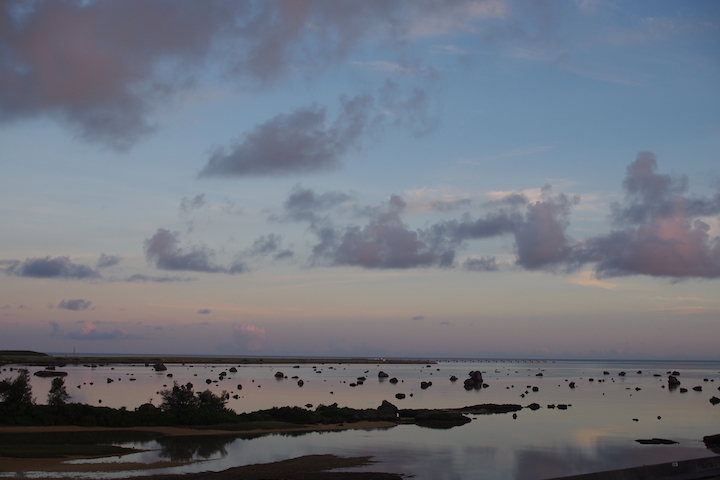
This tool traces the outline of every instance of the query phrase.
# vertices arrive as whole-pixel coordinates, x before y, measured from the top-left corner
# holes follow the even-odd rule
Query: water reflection
[[[160,448],[158,454],[160,458],[175,461],[187,462],[200,459],[206,460],[212,458],[222,458],[227,456],[227,451],[226,446],[236,440],[235,438],[222,436],[178,436],[174,437],[160,437],[156,441]]]

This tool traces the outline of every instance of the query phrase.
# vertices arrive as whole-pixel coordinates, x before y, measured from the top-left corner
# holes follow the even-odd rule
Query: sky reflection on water
[[[708,402],[720,384],[720,363],[705,362],[564,362],[550,363],[467,363],[445,362],[429,367],[421,365],[326,365],[244,366],[230,379],[209,385],[214,392],[224,389],[243,395],[228,405],[237,411],[250,411],[275,406],[332,403],[359,408],[377,407],[385,398],[402,408],[449,408],[485,403],[539,403],[540,410],[522,409],[515,420],[510,414],[475,416],[470,424],[446,430],[435,430],[406,424],[383,430],[357,430],[296,435],[275,434],[249,439],[194,437],[180,440],[164,438],[143,444],[152,451],[99,461],[116,461],[203,460],[186,466],[161,470],[164,474],[224,469],[243,464],[269,462],[308,454],[373,455],[379,463],[362,469],[412,474],[417,480],[471,478],[483,471],[483,478],[530,480],[713,455],[702,443],[702,436],[720,433],[720,408]],[[74,400],[91,403],[132,408],[152,398],[157,405],[162,385],[192,381],[198,390],[206,389],[205,378],[216,378],[227,366],[175,366],[161,375],[144,366],[121,366],[96,368],[68,367],[67,383]],[[466,392],[461,383],[470,370],[482,370],[489,389]],[[686,393],[666,389],[667,370],[679,370]],[[656,437],[674,439],[679,445],[640,446],[633,440]],[[48,380],[33,377],[33,389],[39,401]],[[278,371],[305,379],[302,389],[292,378],[277,381],[273,375]],[[400,380],[396,385],[377,379],[379,369]],[[549,409],[547,404],[572,404],[567,410]],[[348,386],[360,376],[368,377],[363,385]],[[413,395],[403,400],[393,398],[398,391]],[[427,390],[420,389],[420,380],[434,382]],[[107,478],[127,477],[128,473],[102,475]],[[696,385],[704,387],[702,393],[691,390]],[[455,383],[449,381],[450,374],[460,377]],[[244,385],[241,391],[232,389],[240,382]],[[576,389],[568,388],[571,381],[576,382]],[[108,384],[106,378],[117,379]]]

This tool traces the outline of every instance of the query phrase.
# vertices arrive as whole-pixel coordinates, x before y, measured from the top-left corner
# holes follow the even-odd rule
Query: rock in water
[[[469,374],[469,378],[464,381],[464,387],[466,390],[470,390],[474,389],[478,390],[483,387],[483,381],[482,372],[478,371],[470,371]]]

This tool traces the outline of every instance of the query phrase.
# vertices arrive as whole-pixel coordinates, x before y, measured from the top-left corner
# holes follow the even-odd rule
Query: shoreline
[[[213,436],[231,436],[236,437],[262,435],[276,433],[340,431],[354,429],[381,429],[394,427],[398,423],[379,421],[362,421],[360,422],[324,425],[299,425],[295,427],[238,431],[211,429],[199,429],[187,427],[154,426],[126,427],[86,427],[69,425],[65,426],[0,426],[0,435],[12,433],[60,433],[129,431],[154,433],[168,437]],[[59,458],[30,458],[2,457],[0,464],[0,473],[55,472],[70,472],[74,471],[93,472],[105,472],[129,470],[152,470],[190,464],[195,462],[173,462],[167,461],[150,464],[141,464],[128,462],[81,464],[68,464],[64,462],[72,460],[114,457],[118,455],[78,455]]]

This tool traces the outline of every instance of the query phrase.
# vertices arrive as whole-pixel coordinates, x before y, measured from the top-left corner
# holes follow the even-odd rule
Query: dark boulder
[[[300,388],[301,387],[304,385],[304,381],[301,379],[300,378],[297,382],[297,384]]]
[[[166,371],[167,369],[167,368],[163,363],[159,362],[158,362],[153,365],[154,370],[159,372],[162,371]]]
[[[714,396],[709,399],[711,400],[709,400],[712,405],[718,405],[716,404],[720,403],[720,399]]]
[[[403,393],[397,393],[395,396],[395,398],[400,399],[405,399],[406,397],[407,396]]]
[[[678,442],[672,440],[659,438],[653,438],[651,439],[640,439],[634,440],[637,442],[641,444],[648,445],[664,445],[677,444]]]
[[[526,407],[534,411],[539,409],[541,408],[539,404],[535,403],[532,403]]]
[[[711,435],[703,437],[703,441],[706,447],[715,453],[720,454],[720,434]]]
[[[450,381],[453,382],[457,381],[458,379],[459,378],[454,375],[453,375],[450,377]]]
[[[378,378],[388,378],[389,376],[386,372],[382,371],[381,370],[378,374]]]
[[[278,371],[279,372],[276,372],[274,376],[278,379],[282,379],[285,378],[284,374],[282,372]]]
[[[228,370],[230,371],[228,372],[235,373],[238,371],[236,367],[232,367]]]
[[[470,371],[469,374],[469,378],[464,381],[464,387],[466,390],[470,390],[474,389],[478,390],[483,387],[483,381],[482,372],[478,371]]]
[[[386,400],[383,400],[382,404],[377,408],[378,414],[382,417],[393,418],[393,419],[397,418],[398,414],[398,408],[394,405]]]
[[[398,383],[398,379],[394,377],[389,380],[389,382],[392,384],[396,384]]]
[[[677,386],[681,384],[681,383],[674,375],[670,375],[668,378],[668,384],[671,386]]]
[[[421,389],[425,390],[425,389],[429,388],[432,384],[432,382],[421,381]]]
[[[429,410],[427,411],[421,411],[415,415],[415,423],[419,426],[427,428],[448,429],[456,426],[460,426],[465,424],[471,422],[471,419],[459,412],[440,411],[434,410]]]
[[[694,389],[692,390],[700,392],[702,391],[702,387],[700,386],[696,386],[692,388]]]
[[[568,386],[570,387],[568,388],[574,389],[576,386],[575,382],[570,382]]]

